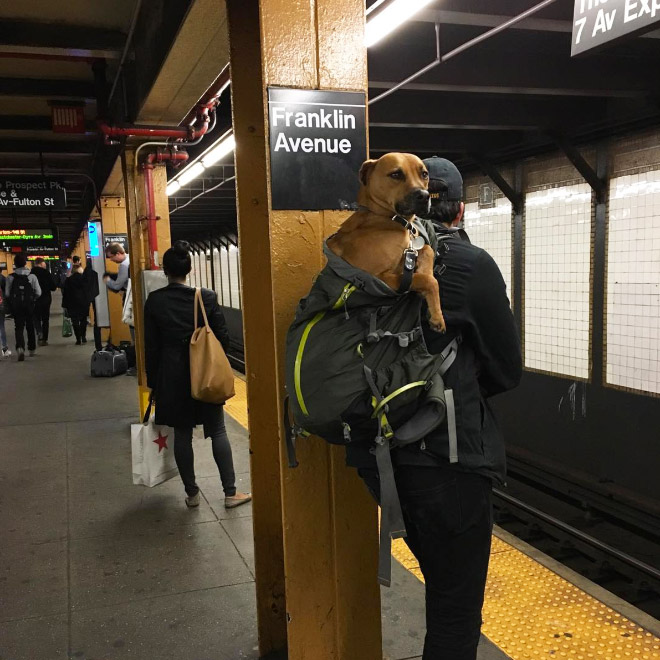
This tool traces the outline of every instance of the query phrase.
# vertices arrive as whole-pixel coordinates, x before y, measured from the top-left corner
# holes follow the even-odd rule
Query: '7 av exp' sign
[[[574,56],[603,46],[626,37],[630,37],[651,30],[660,23],[660,0],[575,0],[574,18],[571,55]]]
[[[1,177],[0,182],[0,210],[4,208],[11,209],[44,209],[49,210],[66,208],[66,191],[60,182],[45,178],[35,179],[9,178]]]
[[[359,168],[366,158],[366,106],[364,93],[274,88],[269,88],[269,116],[272,208],[278,210],[300,210],[351,209],[357,207],[358,177]]]

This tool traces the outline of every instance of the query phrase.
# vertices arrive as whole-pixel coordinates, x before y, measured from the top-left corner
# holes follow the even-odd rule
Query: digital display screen
[[[25,241],[48,240],[56,240],[56,237],[53,231],[48,229],[44,230],[36,229],[0,229],[0,240],[5,241]]]
[[[91,257],[96,257],[100,256],[100,248],[98,230],[98,223],[94,222],[88,222],[88,232],[90,248],[89,252]]]

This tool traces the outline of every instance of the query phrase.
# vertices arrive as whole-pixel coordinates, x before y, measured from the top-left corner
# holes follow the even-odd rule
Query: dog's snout
[[[429,200],[429,193],[427,190],[421,189],[417,189],[414,194],[416,201],[423,202],[425,202]]]

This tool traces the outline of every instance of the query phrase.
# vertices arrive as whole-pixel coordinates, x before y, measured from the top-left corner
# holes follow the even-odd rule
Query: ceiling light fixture
[[[204,155],[201,160],[205,167],[210,167],[234,150],[235,146],[235,139],[233,133],[231,133],[220,140],[220,142]]]
[[[205,169],[204,165],[198,161],[181,173],[177,180],[180,186],[184,186],[197,177],[202,173]]]
[[[181,187],[180,182],[176,180],[172,180],[166,187],[166,194],[168,197],[176,193]]]
[[[434,0],[393,0],[391,3],[371,19],[367,21],[365,29],[365,44],[367,48],[375,44],[391,33],[432,2]]]

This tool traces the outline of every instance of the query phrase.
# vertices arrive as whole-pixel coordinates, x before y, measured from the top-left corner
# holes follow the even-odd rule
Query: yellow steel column
[[[101,219],[104,236],[110,234],[127,234],[126,208],[124,197],[101,197]],[[110,316],[110,339],[114,345],[119,345],[120,341],[130,341],[131,337],[128,326],[122,322],[122,296],[108,291],[108,304]],[[118,265],[106,258],[105,267],[108,272],[117,272]]]
[[[345,469],[343,451],[314,438],[299,442],[299,468],[288,469],[282,440],[283,354],[285,334],[298,301],[310,288],[314,275],[323,267],[322,242],[348,215],[342,212],[273,211],[270,207],[270,174],[268,169],[267,86],[367,91],[366,51],[363,44],[364,0],[318,0],[311,2],[284,0],[227,0],[229,23],[238,202],[251,451],[260,649],[262,654],[283,647],[284,629],[282,598],[285,584],[288,654],[289,660],[373,660],[382,658],[379,591],[377,584],[377,511],[353,470]]]
[[[135,151],[127,148],[122,154],[122,168],[125,190],[125,196],[130,262],[130,273],[132,286],[135,327],[135,340],[138,376],[139,400],[141,415],[145,412],[148,399],[148,389],[146,385],[146,378],[144,352],[144,339],[142,273],[149,265],[146,227],[143,219],[145,215],[144,178],[142,174],[135,166]],[[161,256],[170,246],[170,236],[168,202],[165,192],[166,182],[166,173],[165,166],[155,166],[153,174],[155,207],[156,213],[160,218],[157,225],[158,235],[158,251]]]

